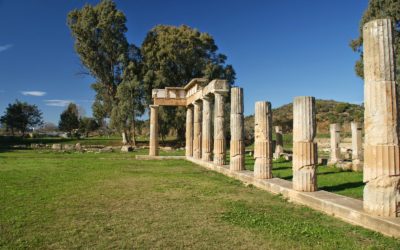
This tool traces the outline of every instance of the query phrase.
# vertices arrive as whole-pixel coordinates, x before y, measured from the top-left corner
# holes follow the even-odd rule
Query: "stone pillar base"
[[[205,161],[210,161],[214,160],[212,158],[212,153],[207,152],[203,152],[202,155],[202,160]]]
[[[298,190],[296,191],[312,192],[317,190],[317,178],[316,169],[318,159],[317,158],[317,143],[311,142],[294,142],[293,147],[293,181],[293,189]]]
[[[213,161],[215,165],[221,166],[225,165],[225,151],[226,153],[225,147],[226,147],[225,143],[225,139],[214,139],[214,157]]]
[[[293,171],[293,181],[292,179],[293,185],[293,189],[299,191],[308,192],[312,192],[317,191],[317,182],[316,167],[312,166],[306,166],[298,170]]]
[[[400,196],[398,188],[400,184],[400,176],[395,176],[391,177],[380,177],[376,179],[369,181],[366,185],[364,189],[364,194],[363,198],[364,200],[363,204],[364,210],[371,214],[379,216],[392,217],[397,217],[399,212],[400,212],[399,207]]]
[[[256,158],[254,166],[254,177],[260,179],[271,179],[272,177],[272,161],[266,158]]]
[[[230,152],[230,170],[236,171],[240,171],[245,170],[245,155],[244,153],[245,149],[244,142],[242,141],[231,141]]]

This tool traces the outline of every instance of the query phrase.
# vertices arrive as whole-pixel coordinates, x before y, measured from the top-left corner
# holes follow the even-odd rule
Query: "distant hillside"
[[[364,110],[363,106],[359,105],[342,102],[339,102],[331,100],[316,100],[316,108],[317,112],[316,116],[317,122],[317,127],[318,133],[329,133],[329,124],[334,123],[338,123],[343,124],[343,129],[349,131],[349,123],[352,121],[356,121],[363,122],[363,114]],[[281,106],[281,107],[273,109],[273,125],[282,125],[284,132],[292,132],[293,116],[293,107],[292,103]],[[255,129],[250,127],[254,125],[254,116],[253,115],[245,117],[245,127],[248,132],[252,133]]]

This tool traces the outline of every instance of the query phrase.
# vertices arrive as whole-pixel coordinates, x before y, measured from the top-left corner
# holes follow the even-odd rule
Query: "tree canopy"
[[[79,119],[79,129],[80,133],[86,134],[85,135],[87,138],[89,134],[89,133],[94,131],[98,129],[99,128],[99,124],[97,122],[94,118],[87,117],[83,117]]]
[[[400,0],[369,0],[368,6],[364,13],[360,22],[360,33],[359,37],[351,41],[350,44],[351,48],[356,52],[360,54],[360,58],[355,64],[355,71],[357,75],[363,78],[363,53],[362,46],[363,42],[362,31],[364,24],[370,21],[375,19],[386,18],[390,18],[393,20],[394,30],[393,36],[394,38],[395,51],[397,68],[396,76],[397,82],[400,78]]]
[[[87,4],[81,10],[75,9],[68,14],[67,22],[72,34],[75,39],[75,49],[82,63],[89,72],[97,81],[91,86],[96,92],[96,98],[94,104],[94,112],[99,116],[108,117],[110,116],[113,103],[118,86],[122,81],[122,76],[124,68],[128,63],[128,43],[125,34],[127,30],[126,25],[126,18],[124,14],[116,8],[116,4],[112,1],[108,0],[104,0],[94,6]]]
[[[127,125],[127,120],[122,118],[130,117],[132,122],[138,116],[143,115],[142,106],[142,85],[140,81],[140,50],[134,45],[128,43],[125,34],[127,31],[125,14],[116,8],[116,4],[110,0],[103,0],[96,6],[86,5],[81,9],[71,11],[68,15],[68,24],[75,39],[75,49],[82,63],[93,77],[97,80],[92,86],[96,93],[94,102],[92,106],[93,114],[100,122],[105,118],[111,118],[111,122],[119,131],[126,131],[128,127],[134,131],[134,121]],[[131,109],[121,108],[126,106],[127,100],[125,99],[127,95],[136,97],[129,101],[131,105]],[[130,86],[129,93],[124,94],[120,93],[128,89],[126,86]],[[130,114],[121,114],[122,110],[124,112],[133,112]]]
[[[218,78],[225,79],[232,84],[235,79],[235,72],[232,66],[226,64],[227,57],[223,54],[217,52],[218,48],[213,38],[210,34],[201,32],[188,26],[184,25],[178,27],[174,26],[158,25],[149,31],[141,47],[143,81],[146,89],[146,100],[149,105],[151,98],[151,90],[154,88],[163,88],[169,86],[183,86],[188,83],[191,79],[196,78],[203,77],[211,79]],[[160,109],[160,133],[165,136],[168,132],[170,128],[176,128],[178,132],[178,137],[183,138],[184,134],[185,112],[184,108],[177,108],[164,107]]]
[[[5,111],[4,115],[0,117],[0,122],[5,126],[8,131],[9,129],[14,136],[16,131],[20,131],[23,137],[28,129],[43,124],[43,120],[41,112],[36,105],[31,105],[25,102],[21,102],[17,100],[13,104],[9,104]]]
[[[231,85],[235,79],[235,72],[232,66],[226,63],[227,57],[219,52],[212,36],[184,25],[178,27],[174,26],[158,25],[148,32],[140,48],[128,43],[126,36],[127,29],[125,15],[117,9],[116,4],[111,0],[104,0],[94,6],[86,4],[83,8],[71,11],[68,15],[67,22],[75,41],[75,49],[88,73],[96,79],[92,86],[96,93],[95,100],[92,106],[94,117],[101,121],[109,117],[111,126],[124,134],[130,133],[130,137],[134,136],[135,120],[144,113],[144,105],[151,103],[151,92],[153,88],[163,88],[169,86],[183,86],[194,78],[203,77],[211,79],[218,78],[226,79]],[[179,136],[183,139],[185,113],[183,108],[178,109],[165,107],[160,110],[160,133],[165,136],[171,128],[176,128]]]
[[[76,104],[72,103],[70,103],[66,109],[62,112],[60,116],[59,127],[60,130],[66,132],[71,132],[74,130],[79,128],[79,117],[78,108]]]

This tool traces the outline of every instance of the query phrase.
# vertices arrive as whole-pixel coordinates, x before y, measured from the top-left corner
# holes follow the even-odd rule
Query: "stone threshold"
[[[314,192],[300,192],[292,189],[292,182],[278,178],[266,179],[257,179],[253,177],[253,172],[248,170],[242,171],[231,171],[228,165],[222,166],[218,166],[211,162],[207,162],[190,157],[186,157],[187,160],[191,162],[206,168],[223,174],[241,181],[246,184],[251,184],[256,187],[270,192],[274,194],[279,194],[288,199],[289,201],[309,207],[340,219],[351,224],[356,225],[375,231],[379,232],[385,235],[400,238],[400,218],[387,218],[370,215],[363,210],[363,201],[321,190]]]

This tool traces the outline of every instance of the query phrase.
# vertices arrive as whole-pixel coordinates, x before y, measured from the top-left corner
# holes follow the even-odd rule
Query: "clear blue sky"
[[[267,100],[275,107],[291,102],[294,96],[311,95],[317,98],[359,103],[363,102],[363,83],[354,73],[353,66],[357,56],[348,46],[350,39],[357,37],[359,21],[367,5],[367,0],[281,0],[277,1],[261,0],[257,1],[249,0],[203,0],[199,1],[175,0],[137,0],[135,1],[117,1],[118,8],[126,14],[128,31],[127,37],[130,42],[140,46],[148,30],[158,24],[178,25],[185,24],[211,34],[214,38],[221,52],[228,56],[228,63],[233,65],[237,73],[237,80],[236,84],[244,88],[245,102],[245,115],[254,113],[254,101]],[[87,115],[91,115],[91,103],[95,94],[90,88],[91,78],[77,74],[81,71],[80,61],[73,49],[73,41],[66,23],[66,14],[74,8],[80,8],[87,2],[95,4],[99,1],[7,0],[0,0],[0,111],[2,115],[7,104],[17,99],[37,104],[43,112],[46,121],[57,123],[64,104],[70,101],[74,101],[85,109]]]

